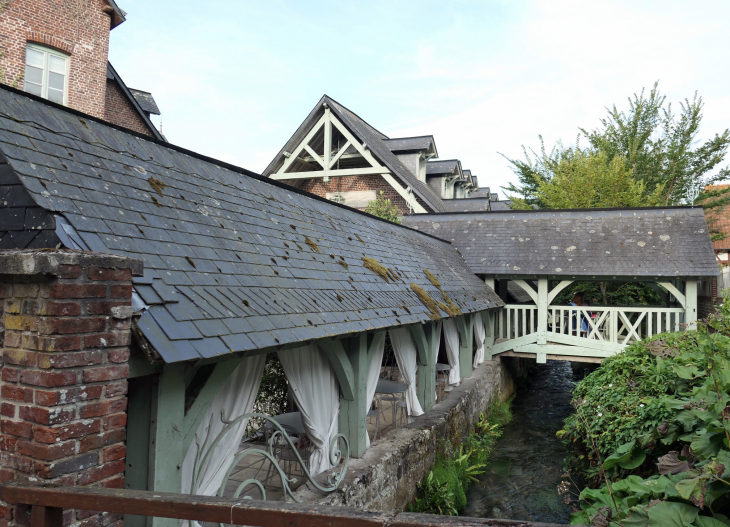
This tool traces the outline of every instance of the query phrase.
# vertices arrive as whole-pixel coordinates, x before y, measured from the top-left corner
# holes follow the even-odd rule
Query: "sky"
[[[396,1],[340,1],[156,0],[118,0],[128,19],[111,32],[110,60],[129,87],[151,91],[160,108],[163,134],[174,144],[261,173],[325,92],[389,137],[434,135],[440,159],[457,158],[493,191],[516,180],[505,157],[523,157],[522,146],[539,149],[541,134],[546,145],[575,143],[580,128],[595,129],[609,107],[628,108],[627,98],[659,81],[659,89],[675,107],[698,91],[705,103],[701,140],[730,128],[730,42],[727,37],[730,8],[728,0],[612,0]]]

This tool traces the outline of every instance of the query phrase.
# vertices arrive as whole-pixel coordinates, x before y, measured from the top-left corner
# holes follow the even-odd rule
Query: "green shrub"
[[[447,459],[442,459],[437,461],[431,472],[436,483],[442,485],[446,485],[447,490],[454,496],[454,505],[457,511],[462,510],[466,505],[466,497],[464,488],[453,460]]]
[[[566,428],[559,433],[570,442],[572,454],[590,461],[589,475],[594,476],[593,484],[601,483],[600,489],[585,488],[580,495],[580,511],[573,515],[571,523],[601,526],[687,526],[700,527],[730,525],[727,515],[730,510],[730,337],[730,301],[726,300],[718,315],[699,325],[698,331],[663,335],[650,342],[637,343],[624,353],[604,362],[602,366],[577,386],[574,392],[576,411],[566,422]]]
[[[459,515],[455,503],[454,493],[449,490],[447,483],[439,483],[435,480],[433,472],[430,472],[425,480],[417,486],[417,497],[413,504],[408,504],[407,508],[409,512],[418,512],[431,514],[448,515],[452,516]]]

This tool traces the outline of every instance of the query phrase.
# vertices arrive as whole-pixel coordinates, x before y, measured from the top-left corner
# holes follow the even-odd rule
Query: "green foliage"
[[[601,487],[584,489],[580,496],[581,511],[573,515],[572,523],[594,525],[687,525],[701,527],[707,525],[730,525],[724,514],[730,509],[730,348],[730,300],[726,300],[718,314],[700,324],[697,332],[665,334],[652,340],[635,344],[624,353],[610,359],[578,385],[574,393],[576,412],[565,421],[565,429],[558,433],[569,443],[574,459],[588,462],[588,472]],[[607,480],[598,477],[601,468],[605,471]]]
[[[501,435],[503,426],[511,420],[510,401],[492,403],[486,415],[481,413],[474,433],[467,437],[454,455],[438,458],[424,482],[418,485],[417,499],[407,507],[409,511],[448,515],[455,515],[466,506],[466,490],[471,482],[478,482],[477,476],[482,474],[495,443]]]
[[[365,212],[397,224],[401,223],[398,207],[392,204],[390,199],[386,199],[382,190],[381,190],[376,200],[368,202]]]
[[[287,402],[288,382],[282,366],[276,353],[267,354],[267,358],[258,394],[253,408],[253,412],[273,416],[285,413],[287,409]],[[246,434],[247,438],[254,434],[260,429],[263,424],[263,420],[259,418],[251,418],[247,426]]]
[[[558,294],[552,303],[558,305],[568,305],[576,292],[582,292],[587,302],[592,305],[616,305],[625,306],[648,305],[662,305],[662,300],[656,292],[644,284],[638,283],[606,282],[576,282]]]
[[[717,169],[724,160],[730,141],[730,129],[701,144],[697,142],[702,117],[703,100],[697,95],[680,103],[680,113],[676,116],[670,104],[666,104],[666,97],[660,94],[656,83],[647,97],[643,91],[629,99],[628,111],[619,111],[615,104],[596,130],[588,131],[583,128],[575,146],[565,147],[559,143],[548,153],[541,136],[540,153],[524,148],[525,160],[507,158],[519,181],[504,188],[512,197],[514,207],[533,208],[577,208],[607,206],[672,205],[691,202],[691,192],[730,177],[728,167]],[[582,149],[579,142],[581,136],[588,141],[589,147]],[[646,202],[637,201],[639,196],[646,196]],[[706,193],[702,192],[698,199],[703,202]]]

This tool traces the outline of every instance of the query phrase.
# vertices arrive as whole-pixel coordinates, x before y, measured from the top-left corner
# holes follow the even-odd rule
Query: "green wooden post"
[[[340,399],[340,411],[339,418],[340,432],[346,436],[349,442],[351,457],[361,457],[366,451],[366,436],[367,432],[366,425],[368,407],[367,394],[367,376],[369,368],[367,340],[367,333],[363,332],[353,337],[337,341],[342,347],[352,369],[352,400],[344,397]]]
[[[473,315],[469,314],[457,318],[457,325],[459,330],[460,340],[459,362],[460,364],[460,376],[463,378],[468,378],[472,376],[473,370]]]
[[[160,374],[153,379],[149,441],[149,467],[148,490],[154,491],[180,493],[183,456],[183,428],[185,401],[184,363],[164,364]],[[152,527],[178,527],[180,520],[167,518],[148,518],[147,526]]]
[[[685,288],[685,318],[686,330],[697,330],[697,293],[698,285],[696,279],[690,279],[686,281]]]
[[[484,352],[485,360],[492,360],[492,349],[494,344],[495,338],[494,326],[495,322],[495,310],[487,310],[478,314],[483,318],[485,329],[485,342],[484,346],[485,350]]]
[[[151,376],[128,379],[128,406],[126,466],[125,475],[125,489],[146,491],[148,487],[149,440],[151,414],[150,416],[153,383]],[[142,516],[125,514],[124,519],[124,525],[128,527],[145,527],[148,518]]]
[[[417,346],[418,350],[417,391],[418,400],[424,412],[430,411],[433,407],[435,403],[436,388],[435,379],[436,373],[435,369],[436,359],[434,352],[434,346],[439,345],[436,341],[440,336],[440,328],[441,322],[433,322],[422,324],[416,324],[410,327],[412,335]]]
[[[537,344],[543,345],[547,344],[548,309],[548,290],[549,286],[547,277],[540,277],[538,280],[537,303],[537,331],[538,333]]]

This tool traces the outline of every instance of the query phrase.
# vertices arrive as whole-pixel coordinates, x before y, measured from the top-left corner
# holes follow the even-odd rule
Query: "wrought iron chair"
[[[277,461],[282,463],[281,468],[288,477],[294,474],[294,469],[299,466],[298,454],[303,463],[307,463],[313,452],[313,445],[310,439],[303,433],[293,428],[286,425],[280,425],[292,441],[294,449],[282,435],[280,431],[271,423],[267,423],[265,427],[265,441],[266,447]],[[263,483],[266,487],[274,480],[277,474],[273,467],[270,463]],[[304,475],[303,471],[299,470],[298,475]]]

